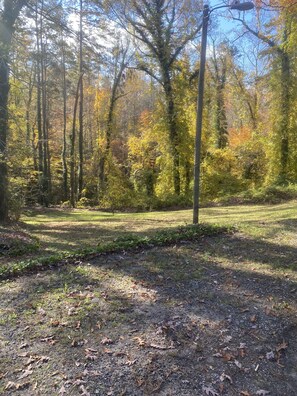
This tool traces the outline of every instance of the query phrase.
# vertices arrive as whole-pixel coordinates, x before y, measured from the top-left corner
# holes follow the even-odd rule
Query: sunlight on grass
[[[49,209],[29,210],[21,219],[27,230],[34,236],[38,237],[41,242],[44,253],[63,252],[78,248],[94,246],[111,241],[116,238],[129,234],[150,235],[159,230],[165,229],[192,223],[192,210],[150,212],[142,213],[111,213],[93,210],[79,209],[71,210]],[[296,200],[282,204],[276,205],[250,205],[201,208],[201,222],[223,225],[234,225],[250,236],[258,238],[280,238],[284,244],[290,245],[294,236],[291,232],[295,227],[294,221],[297,205]]]

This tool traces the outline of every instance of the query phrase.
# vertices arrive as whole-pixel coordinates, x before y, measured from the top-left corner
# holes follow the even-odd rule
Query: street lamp
[[[200,62],[198,86],[197,112],[196,125],[195,149],[194,168],[194,178],[193,201],[193,224],[198,224],[199,220],[199,208],[200,186],[199,184],[200,180],[200,164],[201,160],[200,156],[201,148],[202,123],[203,119],[203,108],[204,86],[205,69],[206,57],[207,35],[208,26],[210,14],[215,10],[222,8],[228,8],[232,10],[247,11],[254,8],[254,4],[250,1],[244,2],[242,3],[238,0],[229,5],[225,5],[211,8],[207,5],[204,5],[203,12],[202,32],[201,43],[201,49]]]

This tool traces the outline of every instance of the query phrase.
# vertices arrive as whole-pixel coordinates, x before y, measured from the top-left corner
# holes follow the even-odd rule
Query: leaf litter
[[[295,277],[283,278],[271,269],[269,273],[255,272],[255,263],[236,258],[238,253],[252,249],[244,237],[209,237],[200,242],[127,254],[122,260],[115,255],[94,259],[83,272],[84,264],[80,262],[79,271],[74,268],[66,268],[14,280],[0,285],[0,312],[15,312],[8,321],[1,321],[0,356],[0,390],[5,395],[115,395],[158,395],[257,396],[278,395],[295,396],[297,381],[293,369],[297,364],[297,344],[296,304],[292,291],[297,286]]]

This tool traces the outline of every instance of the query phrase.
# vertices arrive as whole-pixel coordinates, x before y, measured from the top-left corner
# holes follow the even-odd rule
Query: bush
[[[71,204],[69,200],[68,201],[62,202],[60,206],[62,207],[60,208],[64,208],[67,209],[71,208]]]
[[[292,185],[284,186],[272,185],[256,189],[252,189],[248,190],[236,195],[227,196],[219,200],[219,202],[227,204],[241,204],[245,203],[258,204],[277,204],[286,201],[297,199],[297,185],[291,184]]]
[[[93,202],[92,200],[85,197],[82,197],[77,203],[77,208],[85,208],[93,206]]]
[[[219,198],[228,195],[236,194],[246,188],[246,184],[242,179],[239,170],[238,161],[232,150],[228,149],[215,149],[210,151],[207,155],[202,165],[202,175],[201,180],[202,194],[202,200],[207,201]]]
[[[8,197],[8,201],[9,215],[10,219],[14,221],[18,221],[19,220],[23,210],[25,203],[25,197],[24,188],[25,190],[24,182],[19,178],[15,178],[10,180],[9,186]]]

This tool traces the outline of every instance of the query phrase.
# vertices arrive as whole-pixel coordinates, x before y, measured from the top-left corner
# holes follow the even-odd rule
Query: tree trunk
[[[281,57],[281,79],[280,83],[281,87],[280,101],[281,99],[280,108],[280,117],[279,131],[281,139],[280,146],[280,161],[279,182],[283,183],[287,181],[287,169],[289,153],[289,127],[290,121],[289,117],[290,107],[290,61],[288,53],[283,53]]]
[[[8,218],[8,179],[7,156],[7,144],[8,122],[8,106],[9,84],[9,62],[11,42],[14,24],[19,15],[21,8],[25,5],[26,1],[24,0],[18,0],[14,6],[10,2],[6,1],[4,2],[0,16],[0,222],[5,222]]]
[[[37,123],[38,145],[38,166],[39,178],[38,176],[39,184],[39,202],[42,206],[44,204],[43,183],[43,174],[44,170],[43,157],[44,157],[43,150],[43,145],[42,138],[43,140],[42,123],[42,78],[41,74],[42,72],[41,55],[42,57],[41,51],[40,38],[42,33],[39,26],[37,5],[36,7],[36,14],[35,18],[36,36],[37,64],[36,69],[37,79],[36,77],[37,83]]]
[[[76,195],[77,191],[76,184],[76,175],[75,168],[76,162],[75,155],[76,133],[76,121],[78,102],[79,99],[80,85],[82,81],[82,75],[81,75],[78,82],[77,87],[74,106],[73,121],[72,129],[72,133],[70,137],[71,142],[70,153],[70,202],[73,209],[76,205]]]
[[[78,141],[79,149],[79,157],[78,178],[78,199],[80,199],[82,195],[83,187],[83,109],[83,79],[81,78],[80,89],[79,115],[79,143]],[[79,44],[79,70],[80,76],[84,75],[83,74],[83,34],[82,17],[83,7],[82,0],[80,0],[80,21]]]
[[[42,132],[43,154],[43,167],[42,184],[43,202],[44,206],[48,207],[49,203],[49,158],[48,135],[48,128],[47,105],[47,99],[46,78],[45,55],[45,51],[44,46],[42,34],[43,34],[42,21],[41,22],[41,36],[40,40],[41,52],[41,95],[42,101],[41,99],[42,105]]]
[[[167,113],[168,124],[169,132],[169,138],[172,158],[173,164],[173,177],[174,191],[176,195],[180,195],[180,172],[179,167],[180,163],[180,159],[178,147],[178,135],[177,124],[173,91],[170,77],[169,72],[165,71],[164,76],[164,90],[166,99]]]
[[[5,222],[8,218],[8,198],[7,157],[6,147],[8,124],[8,105],[9,83],[9,69],[8,65],[9,57],[9,48],[11,40],[11,29],[4,32],[5,27],[1,27],[1,21],[0,24],[0,60],[1,58],[0,67],[0,222]]]
[[[67,102],[66,79],[66,72],[65,59],[65,55],[64,40],[62,43],[62,76],[63,82],[62,80],[63,88],[63,141],[62,156],[63,182],[63,200],[66,201],[68,200],[68,171],[66,154],[67,152],[67,143],[66,139],[67,125]]]
[[[106,188],[107,180],[107,176],[105,171],[106,161],[110,153],[111,141],[114,117],[114,112],[116,103],[120,96],[117,96],[118,89],[120,85],[124,71],[127,68],[126,57],[128,51],[127,47],[123,52],[122,56],[123,56],[118,71],[116,67],[114,76],[111,94],[107,116],[106,125],[106,132],[105,136],[106,140],[106,145],[99,162],[99,192],[102,196]]]
[[[224,100],[224,94],[223,89],[224,91],[223,85],[219,83],[217,86],[217,99],[216,118],[217,140],[217,145],[219,149],[225,149],[228,143],[228,135],[227,120],[225,107]]]

